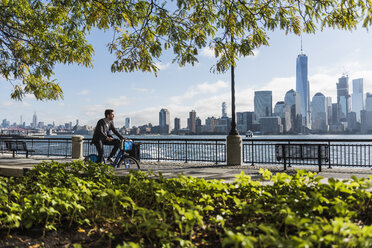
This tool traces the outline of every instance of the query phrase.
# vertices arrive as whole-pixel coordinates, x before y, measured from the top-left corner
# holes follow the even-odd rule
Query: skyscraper
[[[313,96],[311,105],[312,129],[314,130],[325,131],[323,132],[328,131],[328,123],[327,108],[327,104],[325,96],[322,93],[318,92]]]
[[[161,111],[159,113],[159,123],[160,133],[169,133],[170,119],[170,114],[168,110],[166,109],[161,109]]]
[[[196,133],[196,114],[195,110],[191,110],[193,111],[189,112],[189,117],[187,122],[188,124],[188,128],[191,133]]]
[[[258,124],[260,118],[273,115],[272,114],[272,91],[255,91],[254,94],[254,107],[255,119],[255,123]]]
[[[276,103],[274,109],[274,115],[278,116],[281,118],[281,122],[283,126],[283,131],[286,132],[290,131],[291,127],[291,111],[289,105],[283,101],[280,101]]]
[[[355,79],[352,81],[353,85],[352,102],[352,111],[356,113],[356,118],[359,123],[360,121],[360,111],[364,109],[364,105],[363,78],[358,78],[360,79]]]
[[[35,111],[33,117],[32,127],[35,128],[37,127],[37,116]]]
[[[298,56],[296,62],[296,92],[299,94],[300,98],[300,110],[302,117],[305,121],[304,123],[307,127],[310,123],[310,99],[309,95],[310,89],[309,90],[308,71],[308,57],[304,54],[302,48],[302,44],[301,46],[301,52]]]
[[[365,110],[368,111],[372,111],[372,94],[368,92],[366,94],[366,101]]]
[[[327,114],[328,118],[328,125],[332,124],[332,98],[330,97],[326,97]]]
[[[254,113],[252,112],[237,112],[237,125],[238,131],[242,133],[246,133],[248,130],[252,130],[252,126],[254,117]]]
[[[174,120],[174,131],[176,132],[180,130],[180,118],[177,118],[177,116]]]
[[[222,105],[222,118],[227,118],[226,106],[226,102],[223,102]]]
[[[125,120],[125,128],[130,128],[131,124],[131,120],[130,117],[126,117]]]
[[[285,94],[285,97],[284,102],[289,106],[290,110],[290,114],[291,130],[297,132],[301,132],[301,128],[302,120],[300,109],[300,97],[297,93],[297,92],[292,89]]]
[[[348,114],[349,113],[351,108],[349,90],[348,79],[349,79],[347,75],[343,75],[340,79],[339,77],[339,82],[336,84],[337,88],[337,102],[339,106],[339,115],[340,121],[346,121]]]

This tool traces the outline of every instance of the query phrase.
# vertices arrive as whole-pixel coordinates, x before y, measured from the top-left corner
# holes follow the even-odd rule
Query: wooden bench
[[[300,144],[275,144],[275,151],[277,160],[279,161],[283,159],[284,165],[284,171],[287,167],[287,162],[290,162],[290,160],[318,160],[319,172],[321,172],[322,161],[329,162],[329,144],[310,144],[302,143]]]
[[[10,151],[12,151],[13,155],[13,159],[15,157],[15,153],[19,151],[23,151],[26,152],[26,158],[28,158],[29,151],[30,152],[35,152],[35,150],[29,149],[28,149],[25,141],[21,141],[7,140],[9,141],[4,141],[6,146],[6,149]]]

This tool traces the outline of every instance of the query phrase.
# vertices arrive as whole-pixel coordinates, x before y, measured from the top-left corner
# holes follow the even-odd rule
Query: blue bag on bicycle
[[[124,149],[125,151],[129,151],[132,150],[133,144],[131,141],[125,141],[124,145]]]

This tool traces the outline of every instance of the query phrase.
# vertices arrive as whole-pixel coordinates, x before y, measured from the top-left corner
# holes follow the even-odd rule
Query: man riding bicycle
[[[96,162],[102,163],[103,161],[103,156],[104,152],[103,145],[109,145],[114,146],[107,160],[108,161],[113,163],[112,159],[115,155],[121,144],[120,140],[112,137],[109,132],[110,130],[117,136],[121,139],[126,139],[115,129],[113,121],[114,117],[114,111],[111,109],[106,109],[104,115],[105,113],[105,118],[100,119],[97,123],[96,127],[94,131],[92,142],[96,147],[98,154],[98,161]]]

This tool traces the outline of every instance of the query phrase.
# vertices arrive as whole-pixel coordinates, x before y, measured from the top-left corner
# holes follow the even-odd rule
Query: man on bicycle
[[[120,146],[121,143],[119,139],[116,139],[111,136],[109,132],[110,130],[117,136],[121,139],[125,138],[115,129],[113,121],[114,117],[114,111],[111,109],[106,109],[104,115],[105,113],[105,118],[100,119],[97,123],[96,127],[94,131],[92,142],[96,147],[98,154],[98,161],[96,162],[102,163],[103,161],[103,156],[104,152],[103,145],[109,145],[114,146],[107,160],[107,161],[112,163],[113,161],[112,159],[115,155]]]

